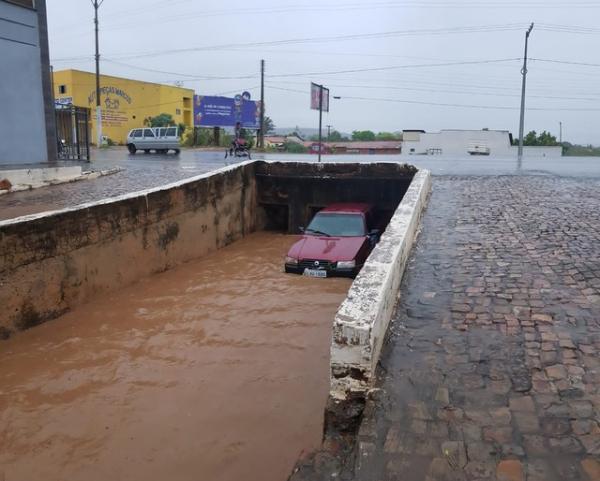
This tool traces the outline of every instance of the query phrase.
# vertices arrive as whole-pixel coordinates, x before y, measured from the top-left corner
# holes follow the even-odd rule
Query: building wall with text
[[[183,123],[188,127],[193,127],[193,90],[117,77],[101,75],[100,80],[101,92],[100,97],[102,112],[102,127],[103,135],[118,144],[124,144],[128,133],[132,129],[144,126],[144,120],[165,113],[170,114],[177,124]],[[91,138],[93,144],[96,138],[96,82],[94,73],[75,70],[65,70],[54,72],[54,95],[57,103],[68,104],[91,109]]]

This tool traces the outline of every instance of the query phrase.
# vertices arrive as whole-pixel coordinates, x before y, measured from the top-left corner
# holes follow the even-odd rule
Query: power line
[[[236,43],[217,45],[184,48],[126,54],[107,54],[111,58],[120,60],[161,56],[202,51],[213,51],[221,49],[274,46],[304,44],[313,44],[359,40],[390,38],[408,36],[424,36],[454,34],[483,33],[513,31],[522,29],[523,24],[507,24],[505,25],[498,25],[457,27],[436,29],[402,30],[370,33],[317,37],[310,37],[285,39],[270,41]]]
[[[352,73],[369,72],[394,70],[399,69],[422,68],[429,68],[440,67],[489,64],[511,62],[518,60],[520,58],[510,58],[506,59],[479,60],[473,61],[449,62],[441,63],[415,64],[365,68],[332,71],[299,73],[281,74],[270,75],[270,78],[277,78],[292,77],[337,75],[340,74]]]
[[[347,96],[343,96],[342,99],[365,101],[375,101],[410,104],[460,108],[490,110],[509,110],[514,111],[519,110],[518,106],[514,107],[508,106],[498,106],[467,104],[443,103],[432,102],[412,100],[406,100],[394,98],[377,98],[369,97]],[[580,112],[600,112],[600,108],[539,108],[531,107],[527,110],[538,111],[557,111]],[[294,89],[290,89],[271,86],[270,88],[277,90],[296,93],[301,93],[304,95],[308,95],[308,91],[302,91]]]
[[[540,62],[559,64],[572,65],[582,66],[593,67],[600,67],[600,64],[582,62],[570,61],[556,60],[548,59],[530,58],[530,60]]]
[[[159,73],[168,75],[172,75],[176,77],[187,77],[189,81],[196,80],[230,80],[247,79],[258,78],[259,74],[242,76],[214,76],[191,74],[173,72],[142,67],[111,59],[105,59],[105,61],[118,65],[124,66],[133,69],[155,73]]]
[[[333,71],[307,72],[300,72],[284,74],[272,74],[268,78],[279,78],[334,75],[352,73],[368,72],[385,71],[401,69],[422,68],[433,68],[453,66],[475,65],[479,65],[501,63],[517,61],[520,58],[511,58],[507,59],[497,59],[434,63],[398,65],[377,67],[341,70]],[[240,80],[257,78],[258,74],[245,75],[239,76],[208,76],[204,75],[198,76],[191,74],[178,73],[139,67],[110,59],[105,59],[109,62],[130,67],[131,68],[159,73],[163,73],[180,77],[185,77],[184,81],[199,80]]]
[[[460,95],[505,97],[512,98],[519,98],[519,95],[495,92],[482,92],[463,90],[447,90],[430,88],[414,87],[385,86],[377,85],[360,85],[334,84],[328,83],[328,87],[365,89],[388,90],[409,91],[433,93],[456,94]],[[600,101],[600,97],[573,97],[555,96],[531,95],[529,97],[552,100],[564,100],[587,101]],[[304,84],[299,82],[290,82],[297,84]],[[267,85],[274,86],[270,81]],[[285,82],[277,82],[281,83]]]
[[[254,15],[268,15],[298,13],[318,14],[324,12],[350,12],[379,9],[455,9],[459,8],[478,9],[519,9],[546,8],[593,9],[600,8],[600,2],[575,1],[571,3],[559,2],[526,1],[522,2],[510,1],[505,2],[495,1],[491,2],[477,1],[436,1],[432,2],[414,1],[384,1],[380,2],[335,4],[320,3],[307,5],[302,4],[263,8],[229,9],[206,11],[199,12],[193,11],[171,15],[161,15],[154,23],[163,23],[171,21],[190,20],[223,16],[232,17]],[[166,1],[162,0],[144,6],[144,10],[136,9],[130,9],[113,12],[109,17],[119,18],[134,12],[138,18],[142,14],[156,17],[156,10],[164,6],[172,10],[173,5],[190,2],[192,0]],[[114,30],[140,25],[140,21],[119,23],[108,28]],[[62,26],[66,29],[72,24]],[[142,25],[147,25],[148,21],[144,21]]]

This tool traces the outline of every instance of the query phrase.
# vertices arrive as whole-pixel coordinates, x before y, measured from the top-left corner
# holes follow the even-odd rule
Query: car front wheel
[[[128,150],[130,154],[135,154],[137,151],[137,149],[135,145],[133,144],[129,144],[128,146]]]

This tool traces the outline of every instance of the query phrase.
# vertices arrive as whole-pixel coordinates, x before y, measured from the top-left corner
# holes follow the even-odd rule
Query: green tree
[[[273,121],[270,117],[266,116],[265,117],[264,121],[265,131],[265,135],[272,134],[275,130],[275,125]]]
[[[154,117],[149,117],[144,120],[144,125],[151,127],[166,127],[175,126],[176,124],[174,120],[172,115],[167,113],[162,113]]]
[[[531,131],[524,137],[523,144],[525,146],[558,146],[560,145],[556,137],[549,132],[545,131],[542,132],[538,135],[536,131]],[[519,145],[519,139],[514,139],[514,145]]]
[[[365,130],[367,131],[353,131],[352,134],[352,140],[357,141],[373,141],[377,138],[376,137],[375,133],[369,130]]]
[[[336,130],[332,130],[329,136],[328,140],[332,142],[338,142],[347,141],[348,139],[343,136],[340,132]]]
[[[381,141],[397,141],[402,140],[401,138],[401,134],[397,133],[387,132],[379,132],[376,136],[376,140]]]
[[[308,148],[301,144],[299,144],[295,142],[286,142],[284,145],[285,151],[289,153],[304,153],[308,152]]]
[[[558,146],[559,144],[556,137],[550,134],[549,132],[544,131],[538,136],[537,141],[537,145],[544,146]]]
[[[596,157],[600,157],[600,147],[595,147],[591,145],[585,146],[574,144],[567,142],[563,142],[563,156],[569,156],[586,157],[591,156]]]

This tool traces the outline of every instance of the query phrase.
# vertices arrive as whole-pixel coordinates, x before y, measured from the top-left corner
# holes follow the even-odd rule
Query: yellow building
[[[177,124],[183,123],[188,127],[193,127],[193,105],[194,91],[189,89],[110,76],[101,75],[100,84],[101,88],[102,126],[103,136],[118,144],[124,144],[128,133],[132,129],[144,126],[144,120],[162,113],[171,114]],[[57,103],[73,105],[90,109],[91,127],[90,138],[93,144],[96,138],[96,82],[94,73],[75,70],[54,71],[54,96]]]

